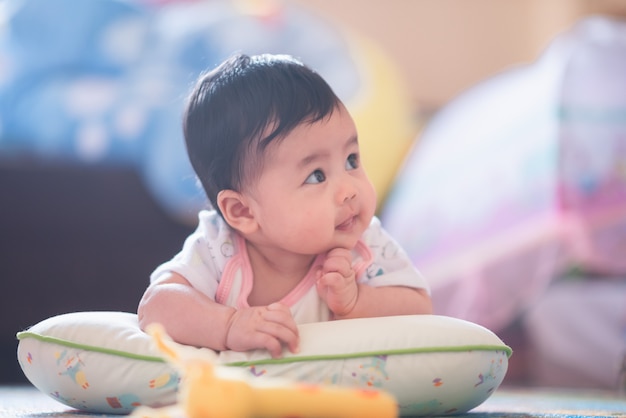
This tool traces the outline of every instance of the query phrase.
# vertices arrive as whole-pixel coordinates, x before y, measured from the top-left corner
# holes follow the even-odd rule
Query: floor
[[[592,392],[518,389],[501,388],[484,403],[468,413],[457,416],[468,418],[521,418],[610,417],[626,417],[626,395],[607,392]],[[82,413],[68,408],[29,386],[0,386],[0,418],[87,418],[102,417],[111,418],[115,416]]]

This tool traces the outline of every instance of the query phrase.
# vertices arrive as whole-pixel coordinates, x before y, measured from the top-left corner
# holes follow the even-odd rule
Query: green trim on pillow
[[[343,354],[332,354],[286,357],[275,359],[262,359],[254,361],[245,361],[226,363],[227,366],[242,367],[249,367],[257,365],[280,364],[286,364],[310,361],[338,360],[386,355],[401,355],[455,352],[488,351],[502,351],[506,353],[508,359],[512,354],[512,350],[509,346],[491,345],[474,345],[470,346],[438,347],[413,348],[405,349],[393,349]]]
[[[90,351],[113,355],[115,356],[151,362],[156,362],[165,363],[165,361],[162,357],[138,354],[126,351],[117,350],[103,347],[89,345],[75,342],[55,337],[47,336],[28,331],[24,331],[22,332],[18,332],[16,336],[20,340],[31,338],[44,342],[51,343],[67,347],[82,349],[86,351]]]
[[[311,361],[343,360],[348,359],[389,355],[401,355],[462,352],[481,351],[501,351],[505,352],[508,359],[512,354],[512,349],[505,345],[467,345],[465,346],[452,346],[412,348],[404,349],[392,349],[372,351],[362,351],[355,353],[314,355],[285,357],[276,359],[269,358],[252,361],[243,361],[226,363],[225,366],[242,367],[249,367],[257,365],[287,364]],[[28,331],[16,333],[19,340],[29,338],[33,338],[40,341],[83,350],[102,353],[130,359],[135,359],[144,361],[165,363],[165,361],[162,357],[143,355],[125,351],[78,343],[55,337],[47,336]]]

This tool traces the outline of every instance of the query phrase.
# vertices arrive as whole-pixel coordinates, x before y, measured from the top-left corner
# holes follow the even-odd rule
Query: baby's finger
[[[279,303],[275,303],[268,306],[266,311],[263,313],[263,317],[265,320],[275,322],[283,325],[289,328],[297,334],[298,332],[297,325],[295,321],[289,308],[286,306]]]
[[[255,346],[261,348],[265,348],[270,354],[272,358],[278,358],[282,357],[282,345],[280,341],[275,337],[267,333],[261,332],[257,334],[257,341]]]
[[[321,288],[327,291],[337,291],[346,287],[346,283],[347,281],[346,277],[341,274],[337,272],[330,272],[322,276],[318,281],[318,289],[321,285]]]
[[[277,339],[269,334],[258,329],[258,323],[257,325],[257,329],[238,329],[228,333],[227,338],[226,345],[228,349],[236,351],[245,351],[255,349],[267,349],[273,357],[279,357],[282,352],[282,345]]]
[[[277,303],[273,303],[267,306],[267,309],[270,311],[279,311],[283,312],[290,313],[290,310],[288,306],[279,302],[275,302]]]
[[[290,331],[290,340],[282,339],[288,346],[288,347],[291,352],[295,352],[299,350],[299,330],[290,310],[287,306],[279,303],[275,303],[268,306],[263,318],[269,321],[274,322],[286,328]],[[295,336],[295,339],[291,338],[291,334]]]
[[[352,258],[352,254],[350,250],[343,248],[334,248],[327,253],[327,258],[332,258],[336,257],[343,258],[347,260],[351,260]]]
[[[295,332],[290,328],[281,324],[275,322],[267,321],[260,326],[258,330],[264,333],[286,345],[291,352],[297,352],[299,348],[299,338],[297,332]],[[276,353],[279,357],[281,353]]]
[[[350,261],[341,257],[331,257],[326,259],[323,265],[323,272],[326,273],[333,272],[337,272],[346,277],[351,275],[352,271],[352,267]]]

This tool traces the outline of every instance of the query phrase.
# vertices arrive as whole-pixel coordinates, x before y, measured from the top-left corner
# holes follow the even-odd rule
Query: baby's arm
[[[351,264],[351,251],[338,248],[330,251],[319,275],[317,286],[318,292],[329,308],[334,314],[335,319],[342,319],[366,317],[373,317],[410,314],[432,314],[432,305],[431,298],[425,290],[401,286],[374,287],[356,282],[356,275]]]
[[[398,315],[423,314],[432,314],[432,305],[431,298],[425,290],[401,286],[389,286],[375,287],[362,284],[356,284],[358,291],[358,296],[357,301],[352,310],[343,314],[335,314],[335,319],[342,319],[368,317],[374,317]]]
[[[293,352],[298,350],[298,330],[288,307],[277,303],[266,306],[260,306],[238,309],[219,304],[193,288],[185,278],[175,273],[169,273],[149,286],[139,304],[138,313],[140,328],[145,329],[151,323],[160,323],[174,340],[181,344],[209,348],[219,351],[228,350],[243,351],[262,348],[267,349],[273,357],[280,357],[284,344]]]

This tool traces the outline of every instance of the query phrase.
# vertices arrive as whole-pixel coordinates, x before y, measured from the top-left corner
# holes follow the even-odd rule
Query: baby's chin
[[[326,251],[324,252],[328,252],[334,249],[339,249],[337,248],[345,249],[351,251],[355,248],[359,240],[360,236],[360,234],[358,237],[347,239],[349,238],[346,238],[334,241],[333,243],[328,246]]]
[[[339,231],[335,230],[327,236],[327,239],[318,241],[320,245],[317,247],[320,251],[316,254],[322,254],[338,248],[345,249],[352,251],[356,246],[366,229],[361,224],[348,233],[344,231]]]

